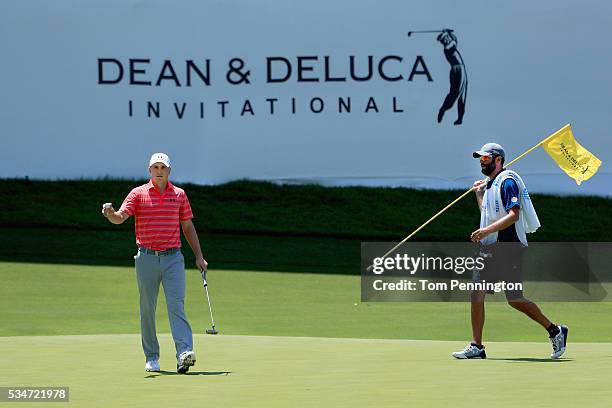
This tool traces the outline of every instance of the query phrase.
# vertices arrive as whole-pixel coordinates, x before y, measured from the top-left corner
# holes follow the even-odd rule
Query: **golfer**
[[[445,30],[436,38],[444,47],[443,51],[446,58],[451,67],[449,72],[450,88],[438,112],[437,121],[440,124],[447,110],[451,109],[456,102],[458,115],[457,119],[453,125],[461,125],[465,111],[465,107],[467,95],[467,86],[468,84],[466,70],[462,57],[457,48],[457,37],[449,30]]]
[[[176,347],[177,373],[186,373],[195,364],[196,358],[193,348],[192,330],[187,320],[184,309],[185,287],[185,277],[184,258],[181,250],[180,227],[195,256],[197,268],[201,271],[206,271],[208,265],[203,257],[197,233],[192,221],[193,215],[187,196],[184,190],[173,185],[169,180],[171,166],[169,157],[163,153],[154,153],[149,162],[149,171],[151,178],[148,183],[135,188],[129,193],[117,212],[110,203],[103,206],[102,213],[112,224],[121,224],[131,216],[135,216],[135,233],[138,252],[134,259],[140,298],[140,313],[142,345],[146,359],[145,371],[160,371],[159,359],[160,351],[156,334],[155,313],[160,283],[163,285],[173,339]]]
[[[538,218],[524,183],[517,173],[504,169],[505,151],[499,144],[487,143],[480,150],[473,153],[473,157],[480,159],[481,171],[489,179],[476,181],[473,186],[481,213],[480,228],[471,234],[471,240],[482,245],[481,252],[485,258],[485,267],[480,274],[475,273],[474,281],[498,282],[502,280],[515,283],[522,282],[521,271],[521,256],[527,245],[526,233],[533,233],[540,225]],[[522,290],[505,292],[509,305],[527,315],[546,329],[553,348],[551,358],[556,359],[562,356],[565,351],[568,332],[568,326],[554,324],[546,317],[535,303],[523,297]],[[460,359],[486,358],[485,348],[482,339],[485,316],[484,300],[486,295],[486,291],[474,291],[471,295],[471,305],[472,341],[464,350],[452,353],[454,357]]]

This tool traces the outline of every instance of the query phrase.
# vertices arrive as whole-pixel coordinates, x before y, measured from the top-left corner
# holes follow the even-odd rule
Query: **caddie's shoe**
[[[453,357],[460,359],[486,359],[486,355],[484,345],[481,349],[472,344],[469,344],[464,350],[455,352],[452,353]]]
[[[160,370],[160,366],[158,360],[148,360],[150,361],[146,361],[145,370],[145,371],[150,372],[159,372]]]
[[[196,357],[194,351],[185,351],[179,355],[177,366],[177,373],[183,374],[189,371],[189,367],[194,365],[196,361]]]
[[[560,330],[558,334],[553,337],[548,338],[550,339],[552,345],[553,351],[550,356],[553,359],[557,359],[561,357],[564,353],[566,349],[566,346],[568,334],[568,326],[563,325],[558,326]]]

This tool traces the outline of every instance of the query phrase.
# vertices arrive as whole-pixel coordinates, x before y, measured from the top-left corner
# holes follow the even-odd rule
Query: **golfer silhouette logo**
[[[452,108],[456,102],[458,115],[454,125],[461,125],[465,111],[465,106],[467,94],[467,86],[468,84],[466,70],[462,57],[457,48],[457,39],[452,30],[446,30],[442,31],[436,38],[443,46],[443,51],[445,56],[451,67],[449,76],[450,82],[450,88],[438,112],[437,121],[441,122],[446,111]]]
[[[454,125],[461,125],[463,120],[467,95],[467,90],[468,82],[466,69],[461,55],[457,48],[458,44],[457,38],[452,29],[444,29],[442,30],[430,30],[408,31],[408,37],[415,33],[438,33],[436,40],[442,44],[444,55],[450,66],[449,81],[450,79],[450,88],[438,112],[437,119],[438,123],[442,122],[445,113],[457,103],[457,111],[458,115]]]

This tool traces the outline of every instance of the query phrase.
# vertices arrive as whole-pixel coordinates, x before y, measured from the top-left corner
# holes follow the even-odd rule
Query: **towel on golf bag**
[[[496,178],[489,189],[485,189],[481,211],[480,228],[484,228],[508,214],[503,204],[501,196],[501,186],[504,180],[511,177],[517,184],[519,188],[519,195],[520,205],[519,218],[515,224],[516,232],[519,239],[524,246],[528,246],[526,234],[535,232],[541,225],[525,184],[521,178],[517,173],[510,170],[503,170]],[[496,232],[486,236],[481,242],[484,245],[489,245],[496,242],[498,233]]]

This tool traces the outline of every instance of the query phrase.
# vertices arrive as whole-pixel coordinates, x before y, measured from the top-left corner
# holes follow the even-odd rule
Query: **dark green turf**
[[[201,245],[205,256],[213,268],[294,272],[309,272],[347,274],[360,274],[360,242],[354,239],[322,237],[283,237],[221,234],[205,234],[200,234]],[[117,230],[94,230],[39,228],[0,228],[0,233],[7,244],[0,246],[0,260],[16,262],[29,262],[100,265],[132,266],[136,247],[133,231]],[[194,257],[187,243],[183,242],[186,263],[190,265],[194,263]]]
[[[260,182],[241,181],[215,186],[181,185],[186,189],[196,216],[195,223],[200,230],[209,233],[343,237],[365,240],[372,238],[394,240],[402,238],[459,195],[460,191],[417,190],[404,188],[335,187],[329,188],[311,185],[291,186]],[[121,226],[111,226],[100,214],[101,204],[108,201],[113,202],[117,209],[131,189],[144,181],[121,181],[115,180],[50,182],[0,179],[0,196],[6,205],[0,215],[0,227],[38,227],[131,230],[131,222]],[[542,241],[612,241],[612,217],[593,217],[593,214],[612,213],[612,200],[594,197],[558,197],[534,194],[532,198],[542,222],[542,227],[531,239]],[[468,196],[419,234],[417,239],[428,240],[464,241],[478,224],[479,216],[474,197]]]
[[[352,187],[348,188],[327,188],[316,186],[281,186],[269,183],[240,181],[217,186],[185,185],[196,216],[194,222],[200,233],[206,258],[216,267],[237,269],[345,273],[359,273],[359,242],[370,239],[399,241],[461,192],[404,189]],[[0,260],[25,262],[130,265],[135,246],[132,219],[122,225],[112,225],[100,215],[101,204],[110,200],[118,207],[131,188],[144,181],[130,180],[66,181],[50,182],[0,179],[0,197],[6,205],[0,215],[0,228],[5,244],[0,247]],[[595,217],[594,214],[611,214],[612,200],[593,197],[557,197],[534,194],[533,198],[543,225],[530,239],[534,241],[612,241],[612,217]],[[467,197],[415,236],[412,240],[465,241],[478,224],[478,212],[473,197]],[[187,263],[192,263],[191,251],[186,250]]]

